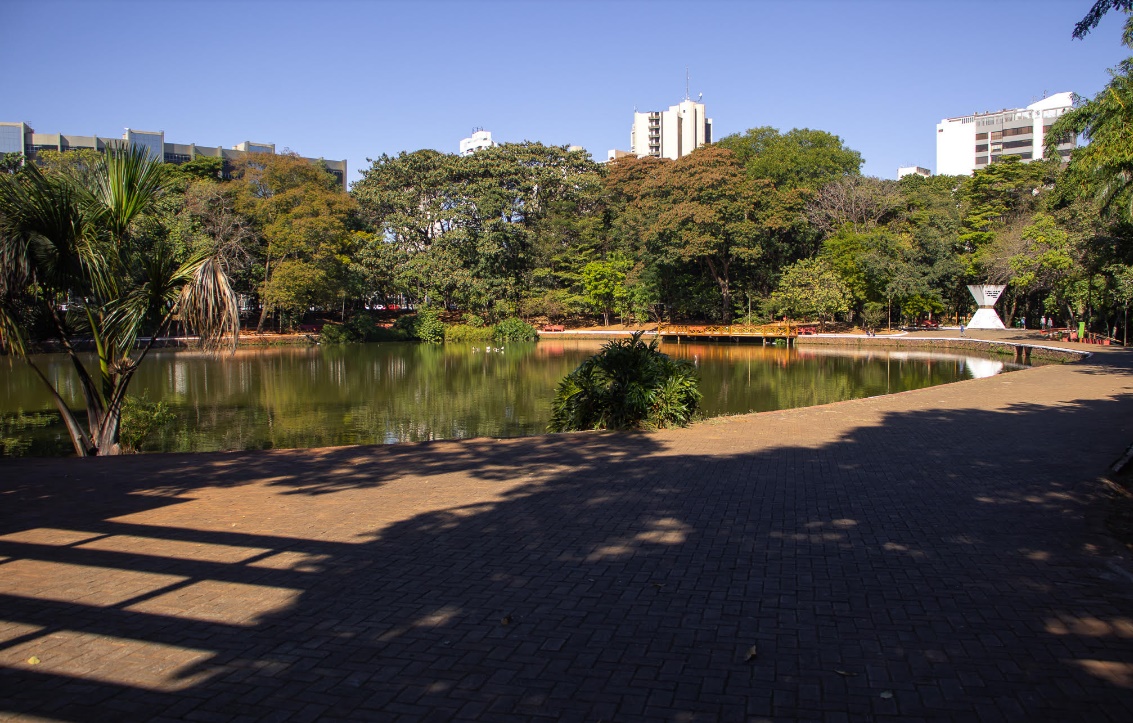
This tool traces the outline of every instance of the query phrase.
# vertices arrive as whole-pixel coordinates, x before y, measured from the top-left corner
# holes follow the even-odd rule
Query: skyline
[[[700,93],[714,124],[714,140],[754,127],[811,128],[833,133],[864,156],[863,174],[894,179],[898,165],[935,168],[935,125],[946,117],[1027,105],[1045,94],[1072,91],[1090,98],[1107,83],[1107,73],[1127,52],[1119,43],[1122,14],[1111,12],[1085,40],[1073,41],[1069,34],[1093,2],[958,2],[943,8],[927,2],[718,2],[697,4],[695,13],[673,2],[491,2],[472,5],[436,0],[418,3],[345,1],[339,2],[35,2],[17,0],[6,8],[13,30],[0,58],[25,71],[8,74],[0,85],[5,99],[0,121],[25,121],[38,131],[119,137],[124,127],[165,132],[168,142],[232,146],[242,141],[269,142],[307,156],[348,160],[351,181],[379,155],[428,148],[456,154],[460,140],[482,126],[499,142],[537,141],[557,145],[582,145],[599,161],[610,148],[628,149],[634,110],[662,110],[685,98],[687,66],[693,99]]]

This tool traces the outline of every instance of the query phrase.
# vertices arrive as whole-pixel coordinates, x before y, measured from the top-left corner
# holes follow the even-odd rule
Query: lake
[[[557,382],[602,345],[601,341],[549,340],[495,349],[482,343],[436,345],[390,343],[338,346],[244,348],[219,356],[187,350],[154,351],[137,371],[130,394],[168,402],[176,418],[147,442],[146,451],[203,451],[394,443],[483,436],[506,437],[542,434],[549,420],[551,402]],[[869,351],[832,347],[781,348],[747,344],[664,344],[666,353],[695,362],[701,378],[704,417],[807,406],[927,387],[1022,368],[993,357],[879,349]],[[11,431],[16,412],[55,411],[35,374],[20,360],[0,360],[0,415],[6,422],[0,436],[18,437],[23,455],[71,455],[72,447],[61,424]],[[36,359],[75,409],[81,407],[81,396],[64,355],[43,355]]]

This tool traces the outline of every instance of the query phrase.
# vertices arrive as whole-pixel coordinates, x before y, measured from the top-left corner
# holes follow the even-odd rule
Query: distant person
[[[965,325],[962,321],[960,324],[960,337],[964,336],[965,329]]]

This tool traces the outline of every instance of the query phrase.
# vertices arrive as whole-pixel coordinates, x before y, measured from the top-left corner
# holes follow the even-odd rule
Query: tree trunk
[[[121,405],[107,411],[96,442],[98,456],[112,456],[121,454],[122,450],[119,441],[119,437],[121,417]]]
[[[265,322],[270,310],[268,305],[264,299],[264,292],[260,294],[261,307],[261,313],[257,324],[256,333],[262,333]],[[270,260],[270,249],[265,258],[265,268],[264,287],[263,291],[266,292],[269,280]]]

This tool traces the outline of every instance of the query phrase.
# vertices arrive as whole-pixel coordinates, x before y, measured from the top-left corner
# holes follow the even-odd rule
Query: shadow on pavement
[[[711,720],[823,718],[827,716],[1025,720],[1133,720],[1133,629],[1128,582],[1105,574],[1106,547],[1091,525],[1099,494],[1077,461],[1121,447],[1114,420],[1128,416],[1131,397],[1059,405],[1018,404],[1004,412],[927,410],[894,414],[817,449],[786,444],[734,455],[682,452],[652,435],[584,435],[286,453],[162,456],[17,464],[0,488],[0,711],[66,720],[177,719],[448,719]],[[438,488],[436,500],[421,490],[407,501],[401,488],[409,477]],[[475,487],[471,502],[453,502],[443,491],[462,482]],[[268,521],[221,529],[234,510]],[[366,526],[385,504],[388,522]],[[45,480],[38,469],[63,471]]]

